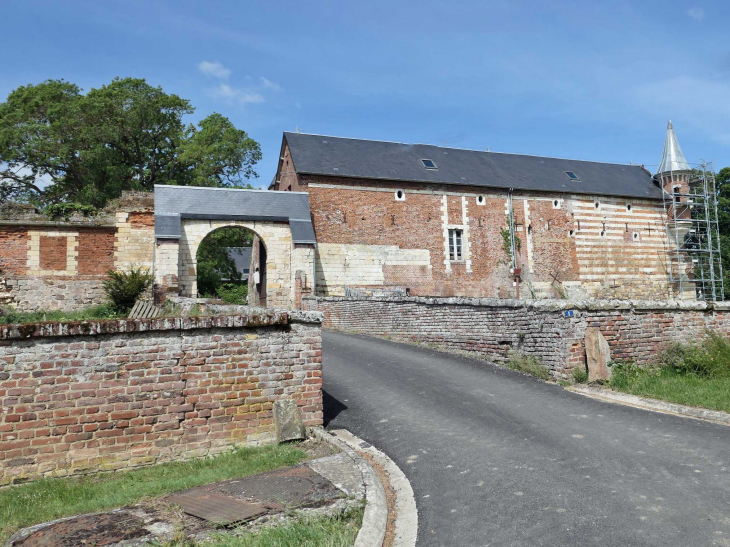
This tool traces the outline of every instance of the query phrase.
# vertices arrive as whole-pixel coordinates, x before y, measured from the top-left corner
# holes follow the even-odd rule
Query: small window
[[[674,201],[678,203],[681,201],[680,198],[680,188],[679,186],[675,186],[673,189],[674,197]]]
[[[605,230],[601,230],[599,235],[601,236],[599,237],[605,237],[606,233]]]
[[[569,230],[569,234],[568,232],[569,237],[573,237],[574,235],[574,230],[570,229],[572,230]]]
[[[639,240],[639,233],[637,232],[633,232],[633,236],[632,236],[635,241]]]
[[[433,160],[429,159],[421,159],[422,164],[423,164],[426,169],[437,169],[437,166]]]
[[[580,181],[580,179],[575,173],[570,171],[566,171],[565,173],[568,178],[572,181]]]
[[[449,259],[452,261],[461,261],[463,256],[462,251],[462,238],[463,232],[459,229],[449,229],[448,233],[449,235]]]
[[[485,198],[483,195],[479,195],[481,196],[478,196],[476,201],[478,205],[482,205],[481,206],[485,205]]]
[[[397,190],[395,193],[395,199],[398,201],[405,201],[405,191],[403,190]]]
[[[600,202],[596,201],[595,203],[594,201],[594,207],[596,210],[600,209]]]
[[[553,201],[553,209],[559,209],[560,207],[560,200],[556,199],[554,200]]]
[[[627,212],[631,212],[632,210],[632,204],[627,204],[626,207]]]

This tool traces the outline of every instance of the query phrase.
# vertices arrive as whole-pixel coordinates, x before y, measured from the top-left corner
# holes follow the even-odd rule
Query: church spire
[[[690,171],[691,169],[684,156],[679,145],[671,120],[668,121],[666,136],[663,154],[657,173],[659,175],[671,172],[684,171]]]

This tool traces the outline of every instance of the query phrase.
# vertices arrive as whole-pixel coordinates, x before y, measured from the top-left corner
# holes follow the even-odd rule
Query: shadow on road
[[[337,399],[333,397],[325,390],[323,390],[323,425],[325,427],[344,410],[349,408]]]

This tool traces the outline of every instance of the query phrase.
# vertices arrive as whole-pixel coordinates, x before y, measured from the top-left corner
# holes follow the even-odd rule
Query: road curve
[[[418,546],[655,546],[660,547],[730,546],[730,427],[600,402],[484,362],[371,338],[327,332],[323,335],[325,411],[327,429],[345,428],[387,453],[405,473],[412,485],[419,511]]]

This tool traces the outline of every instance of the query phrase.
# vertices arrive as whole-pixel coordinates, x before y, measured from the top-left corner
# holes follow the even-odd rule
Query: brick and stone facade
[[[664,205],[662,200],[585,195],[572,192],[533,192],[481,187],[315,175],[297,172],[285,139],[274,190],[307,191],[317,240],[316,257],[316,294],[344,296],[346,288],[363,290],[378,289],[406,291],[413,295],[513,298],[518,294],[504,237],[510,221],[510,205],[518,249],[516,261],[520,271],[520,298],[646,298],[671,298],[667,254],[670,248]],[[458,260],[449,254],[449,230],[460,230],[464,252]]]
[[[131,267],[146,267],[152,269],[154,229],[153,200],[151,194],[130,192],[98,215],[89,218],[78,215],[62,220],[50,219],[29,209],[0,213],[0,275],[4,280],[4,288],[0,288],[0,292],[5,294],[2,305],[11,305],[22,311],[47,310],[72,310],[102,303],[104,299],[102,282],[108,270],[125,270]]]
[[[650,363],[661,349],[674,342],[696,340],[708,331],[730,334],[730,303],[622,300],[594,300],[570,302],[559,300],[510,300],[467,298],[449,298],[397,297],[379,298],[305,297],[305,308],[323,311],[325,328],[421,344],[449,351],[470,353],[495,362],[505,362],[512,351],[533,355],[550,368],[552,376],[567,379],[575,367],[585,367],[585,331],[587,327],[597,327],[609,343],[613,359],[629,359],[641,364]]]
[[[237,445],[273,441],[272,404],[280,398],[295,400],[307,427],[322,424],[321,314],[268,310],[264,313],[229,316],[18,325],[0,327],[0,485],[46,476],[58,476],[139,466],[161,461],[192,458],[216,453]]]

